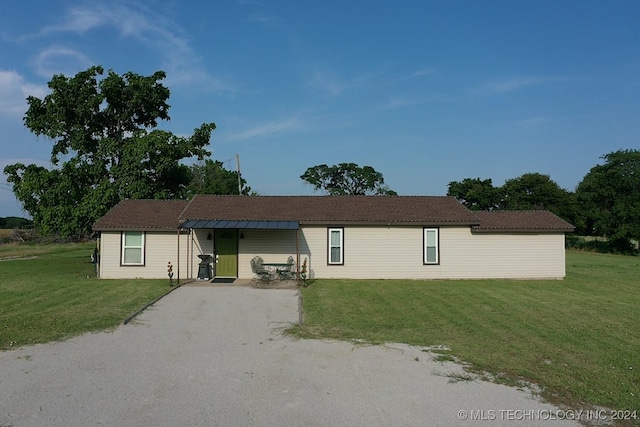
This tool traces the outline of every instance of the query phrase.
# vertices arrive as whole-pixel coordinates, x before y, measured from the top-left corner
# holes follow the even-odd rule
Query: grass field
[[[352,280],[317,280],[303,290],[304,325],[292,328],[290,332],[300,337],[366,341],[371,343],[400,342],[421,346],[445,346],[450,349],[439,356],[444,360],[459,360],[469,364],[469,370],[509,384],[532,382],[540,386],[544,397],[551,402],[573,408],[595,405],[617,410],[640,411],[640,258],[567,251],[567,278],[561,281],[459,280],[442,281]],[[86,332],[114,328],[129,315],[168,290],[167,280],[98,280],[88,259],[94,243],[73,245],[0,245],[0,285],[0,350],[66,338]],[[6,260],[11,257],[29,258]]]
[[[131,314],[168,290],[168,282],[164,280],[101,280],[96,278],[94,266],[90,262],[90,255],[95,243],[82,244],[50,245],[0,245],[0,269],[0,351],[19,346],[62,339],[86,332],[103,330],[115,327]],[[28,259],[5,260],[9,257],[27,257]]]
[[[526,281],[492,280],[462,281],[330,280],[317,280],[303,290],[304,326],[292,328],[291,333],[301,337],[367,341],[372,343],[401,342],[419,346],[445,346],[451,350],[438,357],[468,362],[472,372],[486,374],[495,380],[506,383],[533,382],[542,388],[542,396],[553,403],[575,408],[596,405],[618,410],[635,410],[640,418],[640,263],[640,258],[571,251],[567,255],[567,279],[560,281]]]
[[[14,258],[26,258],[50,254],[54,254],[57,252],[65,252],[68,250],[74,250],[74,248],[82,248],[82,250],[91,251],[95,244],[96,243],[88,243],[83,245],[63,244],[32,244],[12,243],[0,244],[0,260],[6,260]]]

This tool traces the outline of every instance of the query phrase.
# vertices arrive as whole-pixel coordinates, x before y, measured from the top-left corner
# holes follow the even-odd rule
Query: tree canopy
[[[547,175],[538,173],[526,173],[519,177],[507,180],[502,187],[502,208],[508,210],[529,210],[544,209],[552,212],[568,221],[573,223],[576,217],[576,211],[573,198],[571,193],[561,187]]]
[[[471,178],[465,178],[462,182],[453,181],[448,184],[448,190],[447,195],[455,197],[458,201],[471,210],[492,210],[500,208],[502,196],[501,189],[493,186],[491,179]]]
[[[578,221],[574,195],[561,187],[547,175],[536,173],[527,173],[518,177],[506,180],[503,186],[494,188],[491,179],[467,178],[459,182],[455,181],[449,182],[447,195],[455,198],[471,210],[529,210],[544,209],[552,212],[573,224]]]
[[[48,84],[50,92],[44,99],[28,97],[28,109],[24,117],[25,126],[36,135],[45,136],[52,140],[51,161],[56,167],[50,170],[36,165],[13,164],[5,167],[8,182],[13,184],[16,197],[31,216],[37,229],[44,234],[57,234],[64,237],[78,236],[90,232],[92,223],[121,200],[127,198],[145,198],[158,199],[186,197],[190,176],[189,167],[179,162],[184,159],[195,157],[201,160],[212,153],[206,150],[215,123],[204,123],[189,137],[179,137],[170,132],[156,129],[160,120],[169,120],[167,101],[171,92],[162,83],[166,73],[158,71],[150,76],[143,76],[130,72],[120,75],[110,70],[104,78],[104,69],[98,65],[70,77],[56,74]]]
[[[587,225],[587,231],[591,234],[608,236],[618,249],[625,251],[630,244],[630,239],[640,240],[640,150],[619,150],[602,156],[604,164],[594,166],[585,176],[576,189],[577,198],[582,208],[581,212]]]
[[[385,183],[382,173],[378,172],[371,166],[367,166],[361,167],[354,163],[341,163],[337,165],[329,166],[325,164],[309,167],[300,178],[313,186],[315,191],[321,190],[330,195],[398,195],[395,191],[389,189]]]
[[[240,176],[240,190],[239,192],[238,172],[225,169],[223,162],[206,159],[205,161],[194,164],[191,168],[191,180],[187,190],[189,195],[200,194],[228,195],[237,194],[247,195],[252,194],[251,188],[246,185],[246,180]]]

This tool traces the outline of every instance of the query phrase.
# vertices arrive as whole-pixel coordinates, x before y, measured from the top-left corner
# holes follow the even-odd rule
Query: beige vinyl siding
[[[285,262],[290,255],[296,260],[296,248],[299,247],[300,264],[308,258],[308,274],[310,278],[402,278],[417,279],[482,278],[553,279],[565,277],[564,233],[535,234],[471,233],[470,227],[439,227],[439,265],[424,265],[424,226],[408,226],[344,227],[344,265],[328,265],[328,231],[329,226],[304,226],[299,230],[298,245],[296,245],[296,230],[238,230],[245,237],[239,239],[238,278],[251,279],[250,259],[259,254],[266,262]],[[169,232],[146,232],[145,266],[120,266],[121,232],[102,232],[100,254],[101,252],[100,275],[104,278],[167,278],[166,267],[168,260],[174,265],[174,279],[177,279],[177,234]],[[211,230],[193,230],[192,234],[180,236],[180,280],[194,279],[197,275],[200,252],[213,255],[213,241],[206,238]]]
[[[441,229],[441,263],[445,264],[445,270],[450,277],[469,278],[558,279],[565,277],[565,238],[564,233],[553,233],[535,234],[531,233],[511,234],[498,233],[492,234],[483,233],[473,234],[467,229]],[[442,240],[446,232],[447,240]]]
[[[311,277],[322,278],[399,278],[422,279],[462,278],[562,278],[565,274],[564,234],[472,234],[469,227],[439,227],[440,264],[436,265],[423,265],[423,227],[391,227],[344,227],[344,265],[327,265],[327,227],[303,227],[304,239],[308,246],[309,265]]]
[[[177,279],[177,238],[177,233],[167,232],[146,232],[145,243],[145,266],[121,266],[121,245],[122,239],[120,230],[117,232],[102,232],[100,240],[100,277],[105,279],[134,278],[168,279],[167,272],[167,265],[169,261],[173,264],[174,279]],[[181,271],[187,268],[186,249],[188,235],[181,235],[181,248],[180,261]]]

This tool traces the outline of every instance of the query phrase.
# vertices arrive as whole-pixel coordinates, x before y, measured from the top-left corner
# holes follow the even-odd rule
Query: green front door
[[[238,231],[235,229],[215,229],[215,245],[217,252],[217,262],[215,266],[215,276],[220,277],[237,277],[238,265]]]

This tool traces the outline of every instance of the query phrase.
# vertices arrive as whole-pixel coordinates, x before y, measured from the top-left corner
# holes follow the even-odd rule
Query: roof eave
[[[320,226],[325,225],[335,225],[337,224],[347,226],[456,226],[463,227],[476,226],[480,223],[476,222],[462,221],[457,222],[447,221],[356,221],[334,220],[310,221],[300,220],[300,225],[316,225]]]
[[[519,228],[495,228],[481,229],[472,227],[471,232],[475,234],[492,234],[490,233],[498,234],[515,233],[524,234],[542,234],[563,233],[567,233],[575,231],[573,228],[563,228],[551,229],[547,228],[543,229]]]
[[[91,228],[95,232],[112,232],[133,231],[143,231],[147,232],[158,231],[166,231],[175,232],[179,226],[177,225],[174,227],[140,227],[134,226],[112,227],[105,227]]]

